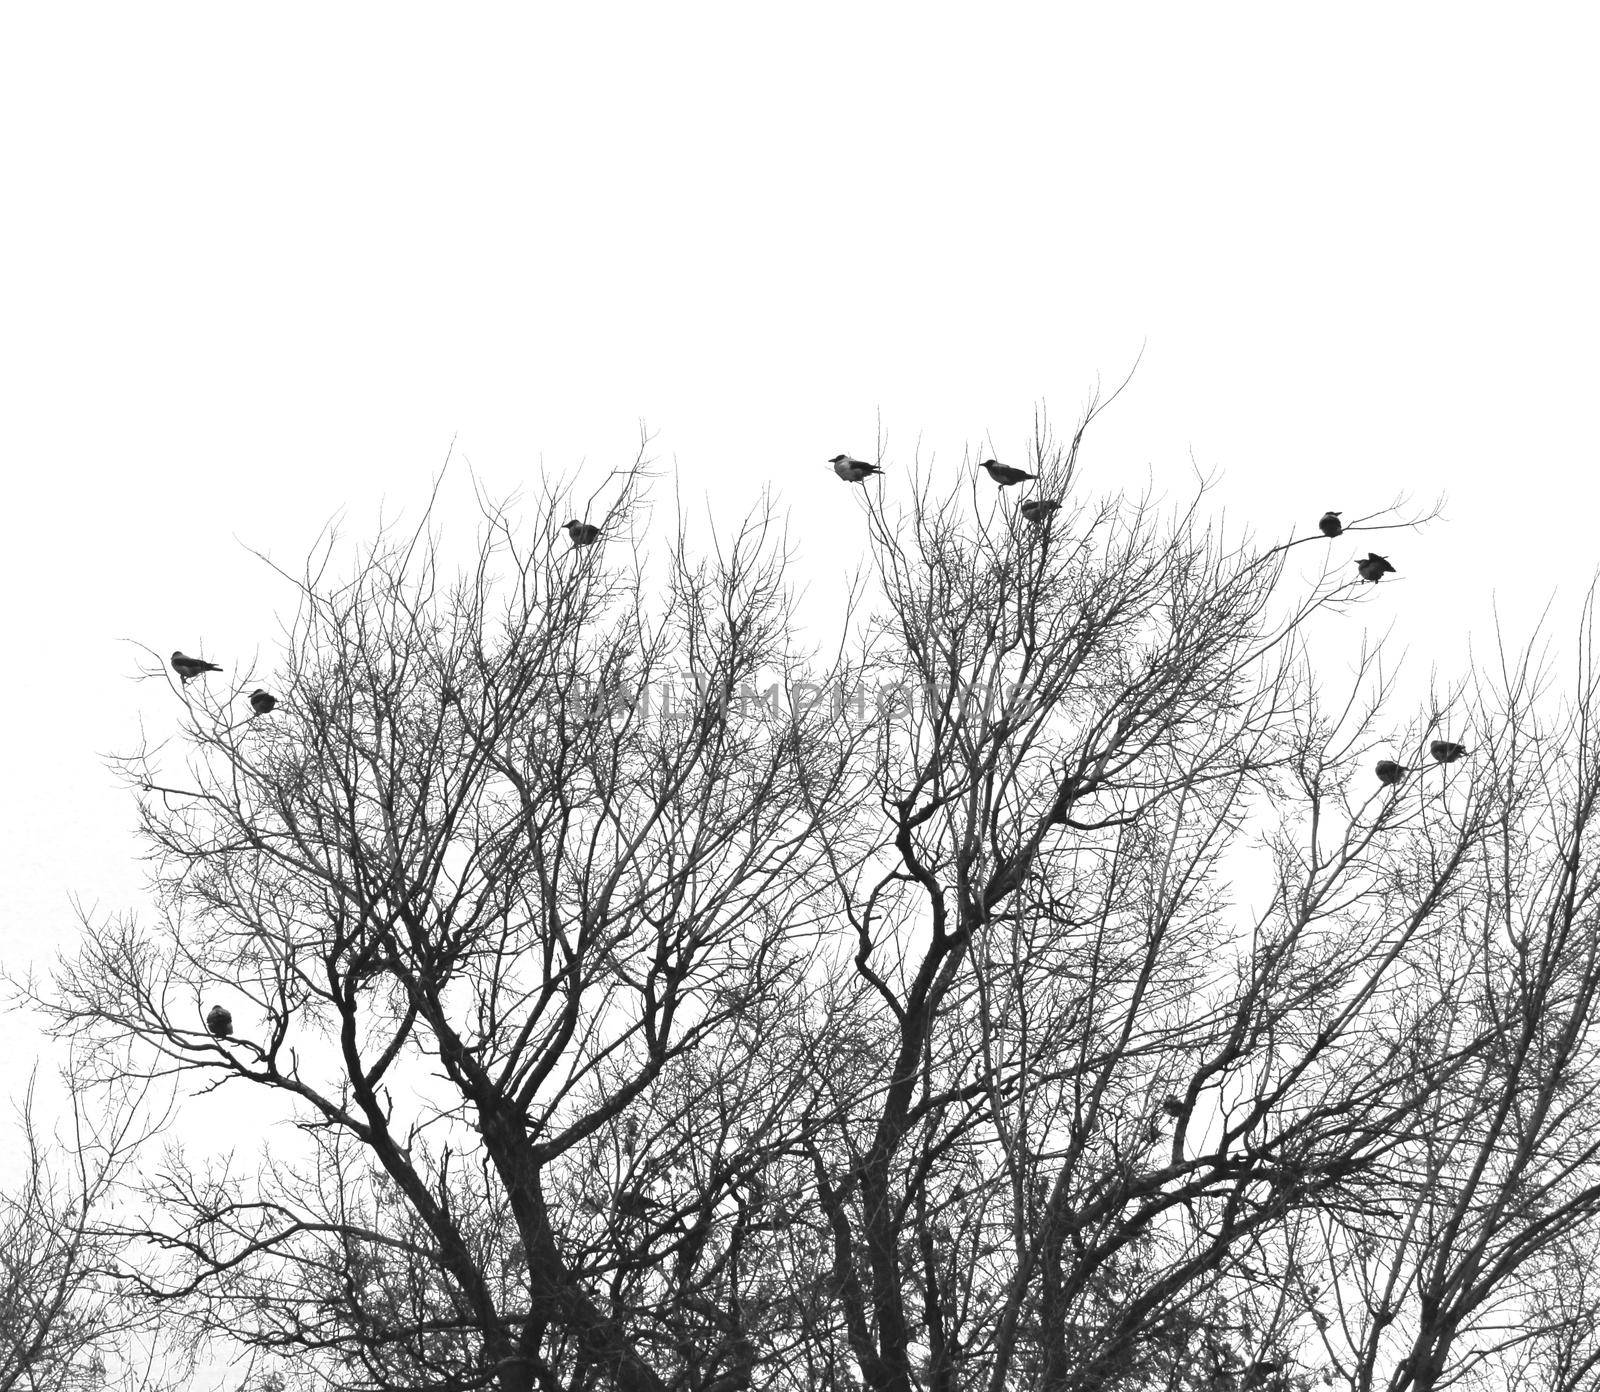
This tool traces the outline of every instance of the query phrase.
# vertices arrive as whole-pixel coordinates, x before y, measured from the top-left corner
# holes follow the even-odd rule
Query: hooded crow
[[[1430,743],[1429,750],[1430,754],[1438,763],[1445,764],[1456,761],[1468,752],[1463,744],[1444,740],[1435,740]]]
[[[190,680],[211,671],[222,671],[220,666],[202,659],[189,657],[175,649],[170,658],[172,668],[180,677],[184,685]]]
[[[1012,467],[1003,465],[992,459],[981,462],[981,466],[1002,487],[1010,486],[1029,480],[1035,479],[1037,475]]]
[[[1392,760],[1384,759],[1377,762],[1374,770],[1379,781],[1386,786],[1391,786],[1400,783],[1409,770],[1405,767]]]
[[[1354,561],[1363,582],[1379,583],[1385,573],[1397,573],[1387,559],[1375,553],[1369,553],[1365,558]]]
[[[576,520],[570,520],[564,525],[569,534],[574,548],[592,545],[601,537],[601,530],[598,526]]]
[[[224,1006],[214,1005],[206,1015],[205,1022],[211,1034],[220,1038],[226,1038],[232,1036],[232,1015]]]
[[[1330,510],[1324,513],[1318,523],[1319,528],[1326,537],[1335,538],[1342,534],[1343,528],[1340,512]]]
[[[277,706],[277,700],[274,696],[263,689],[259,688],[251,692],[248,699],[253,711],[257,716],[269,714]]]
[[[1062,506],[1058,501],[1046,499],[1028,499],[1021,503],[1019,510],[1022,516],[1035,525],[1047,523],[1052,515]]]
[[[868,477],[884,472],[878,465],[858,460],[842,453],[828,461],[837,475],[846,482],[863,483]]]

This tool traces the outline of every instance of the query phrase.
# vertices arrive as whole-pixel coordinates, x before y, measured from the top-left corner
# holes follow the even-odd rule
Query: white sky
[[[1569,617],[1595,565],[1600,208],[1596,176],[1598,13],[1592,6],[549,5],[208,4],[15,4],[0,11],[0,432],[7,486],[0,560],[11,668],[0,694],[7,748],[0,816],[0,957],[13,967],[72,935],[71,894],[108,909],[140,906],[132,807],[100,760],[172,714],[133,674],[131,639],[233,662],[269,648],[285,595],[242,544],[292,560],[337,510],[359,536],[383,503],[415,509],[452,438],[493,490],[628,459],[644,419],[688,497],[740,509],[771,483],[791,509],[803,573],[831,577],[853,558],[843,487],[821,467],[838,450],[870,456],[880,412],[896,467],[916,442],[953,470],[969,444],[1019,460],[1039,400],[1066,427],[1098,374],[1115,381],[1147,344],[1136,382],[1089,441],[1090,483],[1185,482],[1188,458],[1222,469],[1229,518],[1277,537],[1320,514],[1448,493],[1446,521],[1379,544],[1400,569],[1360,617],[1448,674],[1499,603],[1518,639],[1553,588]]]

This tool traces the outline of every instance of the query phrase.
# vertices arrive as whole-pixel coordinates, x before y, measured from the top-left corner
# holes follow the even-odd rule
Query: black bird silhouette
[[[1438,762],[1442,764],[1453,762],[1462,757],[1468,752],[1463,744],[1444,740],[1435,740],[1430,743],[1429,750],[1431,756]]]
[[[1338,537],[1343,532],[1343,526],[1340,520],[1342,513],[1330,510],[1324,513],[1318,523],[1319,528],[1324,535],[1330,538]]]
[[[625,1217],[640,1218],[646,1216],[650,1209],[659,1206],[656,1202],[645,1193],[642,1188],[629,1186],[617,1193],[615,1206],[618,1213]]]
[[[1168,1117],[1175,1118],[1182,1116],[1184,1109],[1183,1100],[1174,1095],[1169,1095],[1163,1100],[1162,1109]]]
[[[1375,766],[1375,772],[1381,784],[1390,786],[1400,783],[1409,770],[1405,767],[1392,760],[1385,759],[1379,761]]]
[[[258,688],[249,694],[249,702],[256,716],[265,715],[274,710],[277,704],[277,700],[274,696],[263,689]]]
[[[854,459],[846,454],[841,454],[828,461],[838,476],[846,482],[862,483],[870,476],[884,472],[880,467],[874,464]]]
[[[170,658],[172,668],[180,677],[183,684],[210,671],[222,671],[221,666],[202,659],[189,657],[175,649]]]
[[[565,524],[574,548],[592,545],[599,540],[602,531],[598,526],[576,520],[570,520]]]
[[[981,466],[1002,488],[1035,479],[1037,475],[1012,467],[1003,465],[992,459],[981,462]]]
[[[1397,573],[1387,559],[1375,553],[1369,553],[1365,559],[1359,559],[1354,562],[1358,568],[1361,579],[1365,582],[1378,583],[1386,573]]]
[[[1059,510],[1061,505],[1057,500],[1043,499],[1028,499],[1021,503],[1019,510],[1022,516],[1036,525],[1048,522],[1052,514]]]
[[[232,1015],[224,1006],[214,1005],[206,1015],[205,1022],[211,1034],[220,1038],[226,1038],[232,1036]]]

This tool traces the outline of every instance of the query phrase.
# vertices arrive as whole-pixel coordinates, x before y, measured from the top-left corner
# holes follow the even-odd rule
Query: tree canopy
[[[842,489],[864,561],[831,635],[800,623],[796,561],[770,504],[703,544],[688,527],[630,530],[652,487],[642,465],[613,477],[598,541],[569,545],[560,495],[530,525],[510,506],[484,503],[479,538],[458,569],[433,512],[353,553],[330,538],[297,574],[283,643],[259,669],[172,683],[176,734],[124,759],[153,873],[149,913],[85,917],[82,948],[35,997],[61,1034],[89,1044],[104,1087],[163,1079],[245,1101],[279,1136],[256,1158],[191,1136],[144,1170],[118,1274],[175,1325],[250,1349],[275,1385],[386,1389],[938,1389],[1434,1388],[1483,1373],[1572,1392],[1595,1386],[1597,1152],[1596,677],[1588,610],[1568,675],[1530,650],[1401,713],[1375,647],[1335,675],[1314,659],[1315,640],[1390,597],[1351,570],[1379,531],[1418,520],[1389,510],[1270,545],[1228,535],[1206,500],[1092,492],[1078,474],[1083,428],[1061,441],[1041,427],[1028,464],[1043,511],[973,475],[910,469]],[[245,693],[266,685],[277,705],[244,716]],[[1427,757],[1437,739],[1467,744],[1448,765]],[[1379,757],[1409,768],[1393,785],[1373,775]]]

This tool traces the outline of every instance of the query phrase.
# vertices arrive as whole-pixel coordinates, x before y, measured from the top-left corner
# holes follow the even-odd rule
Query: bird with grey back
[[[1331,510],[1324,513],[1317,524],[1323,535],[1331,539],[1340,536],[1343,531],[1340,512]]]
[[[1014,467],[1003,465],[995,460],[991,459],[982,462],[980,466],[1003,488],[1021,483],[1025,481],[1036,479],[1037,475]]]
[[[1385,759],[1377,762],[1374,771],[1380,783],[1389,786],[1398,785],[1410,770],[1393,760]]]
[[[834,471],[842,480],[852,483],[864,483],[867,478],[884,472],[879,465],[855,459],[845,454],[839,454],[828,461]]]
[[[191,680],[212,671],[222,671],[221,666],[202,659],[190,657],[175,649],[171,656],[171,666],[185,685]]]
[[[589,546],[594,544],[601,538],[601,530],[599,526],[576,520],[570,520],[564,524],[574,548]]]
[[[224,1007],[219,1004],[213,1006],[207,1014],[205,1020],[208,1029],[213,1036],[220,1038],[226,1038],[232,1035],[233,1023],[231,1013]]]
[[[1048,499],[1029,499],[1022,502],[1019,508],[1020,514],[1031,523],[1037,526],[1047,524],[1055,512],[1059,511],[1061,505],[1059,501]]]
[[[1461,758],[1469,751],[1460,743],[1439,739],[1430,742],[1429,751],[1434,760],[1442,764],[1448,764]]]
[[[258,688],[250,693],[248,699],[253,711],[256,716],[266,715],[272,712],[278,703],[276,698],[264,689]]]
[[[1378,583],[1386,573],[1398,573],[1387,559],[1375,553],[1370,553],[1363,559],[1357,559],[1354,563],[1363,582]]]

